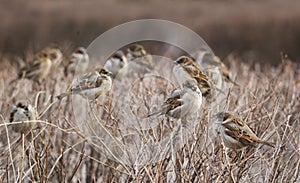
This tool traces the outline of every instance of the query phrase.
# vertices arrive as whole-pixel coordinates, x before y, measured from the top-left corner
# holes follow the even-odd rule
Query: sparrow
[[[229,71],[229,70],[225,64],[223,63],[219,57],[212,54],[211,52],[204,48],[201,48],[200,50],[193,54],[193,58],[195,59],[197,64],[201,67],[205,69],[210,69],[213,67],[217,67],[222,76],[222,77],[226,82],[230,82],[238,86],[238,84],[230,78]]]
[[[24,122],[27,121],[35,121],[37,118],[37,113],[35,109],[30,105],[25,105],[21,103],[18,103],[17,105],[12,108],[10,115],[10,119],[9,119],[11,123],[17,122],[21,122],[23,123],[14,124],[12,125],[12,129],[16,132],[24,134],[26,134],[31,130],[34,125],[34,123],[32,122]]]
[[[211,97],[212,95],[212,85],[208,78],[208,77],[200,68],[195,62],[192,58],[185,56],[181,56],[176,60],[174,61],[175,67],[173,68],[173,72],[176,78],[179,82],[179,83],[183,83],[187,80],[194,79],[197,83],[199,89],[204,97]]]
[[[97,71],[86,74],[82,77],[79,80],[78,84],[70,88],[70,90],[56,97],[60,100],[65,97],[70,95],[77,94],[81,95],[81,96],[90,100],[94,100],[96,99],[110,90],[112,86],[112,81],[111,77],[112,73],[107,70],[102,68]]]
[[[63,56],[62,52],[58,46],[59,45],[54,44],[50,44],[50,45],[43,49],[41,52],[47,53],[49,56],[50,60],[51,60],[53,65],[58,66],[61,62],[63,60]]]
[[[195,113],[200,109],[202,102],[202,94],[197,85],[194,81],[190,80],[188,80],[183,84],[183,88],[182,89],[178,89],[172,92],[168,98],[164,102],[160,110],[151,114],[150,114],[146,117],[150,117],[154,115],[167,115],[165,116],[179,119],[177,118],[182,118]]]
[[[112,77],[115,78],[123,78],[127,73],[128,63],[127,58],[123,52],[124,51],[118,50],[120,51],[115,52],[106,62],[104,66],[104,68],[112,72]]]
[[[239,86],[239,84],[232,80],[229,74],[229,70],[226,65],[222,62],[220,58],[216,56],[213,57],[213,62],[214,60],[216,64],[219,69],[220,73],[221,73],[224,80],[228,83],[232,83],[237,86]]]
[[[72,53],[65,68],[64,72],[66,76],[70,73],[74,74],[75,72],[82,73],[86,71],[88,67],[89,61],[89,56],[86,49],[82,47],[77,47]]]
[[[27,67],[21,69],[18,74],[18,78],[26,78],[31,79],[40,83],[41,83],[42,80],[49,74],[52,64],[51,60],[49,56],[46,52],[39,52],[35,57],[35,58],[32,62],[31,61]]]
[[[258,137],[256,135],[243,120],[240,119],[227,112],[220,112],[215,115],[216,124],[214,124],[216,128],[216,131],[221,134],[223,140],[226,147],[238,150],[245,147],[252,145],[256,143],[261,143],[265,145],[267,145],[274,148],[275,147],[272,143],[265,141]]]
[[[135,74],[140,75],[142,75],[151,72],[154,68],[153,62],[152,60],[152,56],[148,53],[147,52],[143,46],[138,44],[135,44],[133,45],[127,49],[127,54],[126,56],[128,61],[128,67],[127,76],[131,76]]]

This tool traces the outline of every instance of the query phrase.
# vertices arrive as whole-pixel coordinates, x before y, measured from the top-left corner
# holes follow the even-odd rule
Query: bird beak
[[[113,73],[109,71],[108,70],[108,75],[111,76],[113,75]]]
[[[143,50],[141,51],[142,55],[145,55],[143,56],[147,55],[147,52],[145,50]]]
[[[180,64],[178,62],[178,61],[179,60],[176,60],[172,62],[176,65]]]

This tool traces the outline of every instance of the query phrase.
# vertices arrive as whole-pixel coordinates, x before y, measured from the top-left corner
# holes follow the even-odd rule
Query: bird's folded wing
[[[168,113],[169,111],[173,110],[178,107],[179,107],[184,104],[183,100],[181,99],[181,95],[177,95],[175,96],[174,96],[170,98],[169,98],[165,101],[163,106],[164,112],[164,113]]]
[[[237,131],[233,130],[225,129],[225,134],[238,141],[241,142],[241,143],[246,145],[251,144],[253,143],[253,139],[243,131],[235,130]]]
[[[98,76],[98,77],[94,79],[96,80],[85,79],[81,80],[80,83],[71,89],[72,92],[80,91],[85,90],[96,88],[100,87],[101,86],[103,82],[103,78],[100,77],[102,76]]]

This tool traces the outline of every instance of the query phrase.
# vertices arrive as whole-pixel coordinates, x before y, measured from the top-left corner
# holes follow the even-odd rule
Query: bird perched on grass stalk
[[[227,112],[220,112],[215,115],[214,119],[215,121],[213,125],[214,125],[215,129],[221,136],[223,140],[225,145],[229,148],[236,149],[236,150],[249,146],[253,145],[256,143],[260,143],[274,148],[275,147],[272,143],[265,141],[258,137],[257,136],[249,127],[244,121]]]

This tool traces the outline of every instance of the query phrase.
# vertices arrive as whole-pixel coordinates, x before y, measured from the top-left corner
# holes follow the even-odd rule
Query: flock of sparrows
[[[173,73],[182,88],[175,89],[164,102],[159,110],[152,113],[147,116],[163,115],[177,119],[186,117],[199,111],[202,104],[203,97],[208,99],[214,97],[214,86],[208,73],[203,70],[212,67],[217,68],[226,82],[230,82],[236,85],[238,84],[230,78],[228,69],[220,59],[204,49],[200,49],[194,56],[194,58],[187,56],[181,56],[174,61]],[[153,61],[151,56],[142,45],[134,44],[125,51],[119,50],[114,53],[106,62],[103,67],[87,74],[83,74],[79,81],[67,91],[56,97],[60,100],[66,96],[78,94],[89,100],[94,100],[103,95],[111,90],[113,80],[128,77],[136,76],[140,77],[154,69]],[[214,115],[215,130],[220,134],[225,145],[230,148],[239,149],[257,143],[265,144],[274,147],[274,145],[261,139],[250,129],[246,123],[228,112],[221,112]],[[51,46],[42,50],[35,55],[35,59],[26,67],[20,70],[19,74],[19,78],[25,78],[40,82],[46,78],[49,73],[52,66],[60,63],[63,59],[63,55],[57,46]],[[71,55],[64,69],[65,75],[77,73],[85,73],[88,67],[89,61],[89,56],[85,48],[79,46]],[[32,106],[20,103],[12,109],[10,120],[12,122],[20,122],[37,120],[36,112]],[[24,133],[29,131],[34,123],[18,123],[14,129],[19,132]]]

